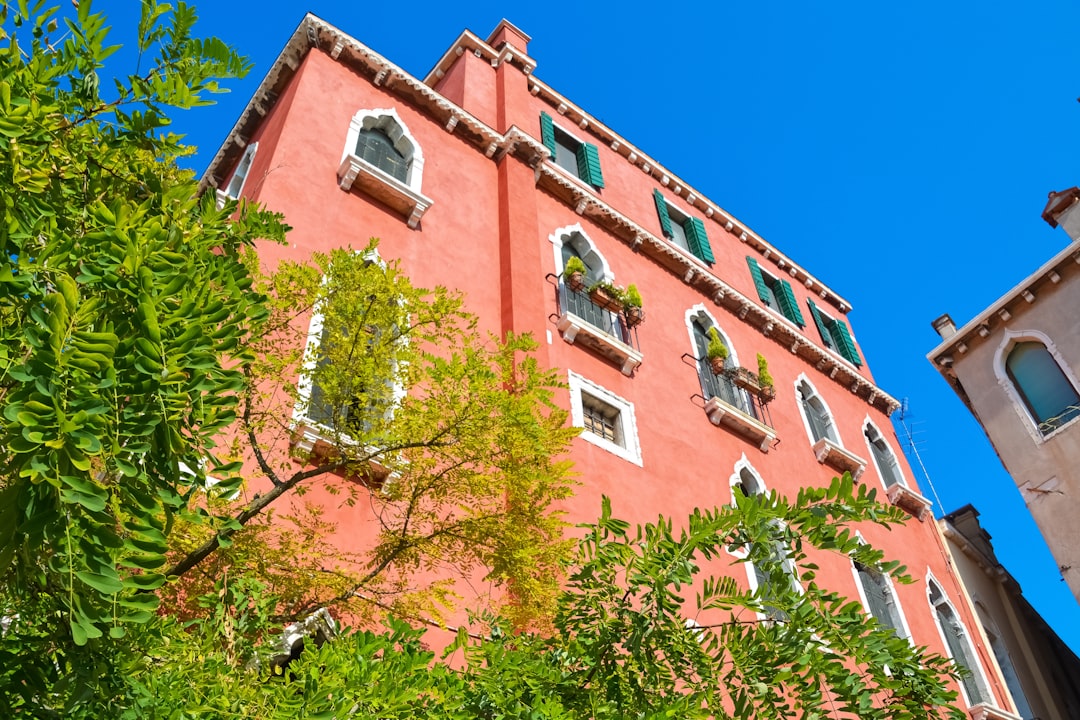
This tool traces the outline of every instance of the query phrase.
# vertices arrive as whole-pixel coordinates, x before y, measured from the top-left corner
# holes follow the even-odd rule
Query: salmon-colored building
[[[208,169],[203,181],[223,194],[248,197],[284,214],[293,229],[287,246],[267,247],[265,260],[306,259],[310,254],[379,237],[382,257],[396,258],[418,286],[445,285],[467,293],[467,306],[493,332],[531,333],[539,342],[538,361],[560,370],[570,389],[559,400],[583,430],[571,449],[582,482],[568,508],[571,522],[595,518],[602,494],[613,497],[617,515],[638,523],[732,502],[734,491],[795,493],[804,485],[822,485],[846,470],[912,515],[906,526],[889,531],[867,526],[864,539],[905,563],[918,581],[902,587],[838,555],[819,557],[818,581],[864,602],[869,611],[915,643],[952,656],[971,670],[961,694],[973,717],[1013,718],[1014,706],[951,565],[929,508],[900,450],[888,417],[899,403],[876,384],[847,317],[852,307],[824,282],[624,138],[537,77],[526,34],[504,20],[486,40],[465,30],[422,79],[413,77],[342,31],[309,14],[288,42]],[[644,321],[589,294],[587,287],[599,281],[636,285],[643,297]],[[712,328],[730,351],[721,372],[713,373],[707,357]],[[575,288],[563,272],[567,261],[585,265],[584,287]],[[756,388],[759,355],[767,360],[775,390]],[[297,418],[299,442],[314,442],[318,428]],[[731,565],[751,587],[758,583],[750,563]]]

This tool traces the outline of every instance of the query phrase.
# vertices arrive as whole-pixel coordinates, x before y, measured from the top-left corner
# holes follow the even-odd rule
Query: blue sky
[[[1003,563],[1021,584],[1027,597],[1074,650],[1080,651],[1080,613],[1011,481],[976,422],[924,357],[938,341],[929,321],[946,311],[961,325],[1064,247],[1068,238],[1039,219],[1048,192],[1079,184],[1080,46],[1076,38],[1080,7],[1063,0],[1042,2],[774,3],[689,2],[670,5],[619,3],[374,3],[310,0],[305,5],[267,0],[240,12],[234,3],[198,3],[199,34],[219,36],[255,60],[255,70],[215,107],[179,114],[173,128],[203,150],[190,164],[201,172],[307,8],[422,78],[464,27],[485,38],[503,16],[533,37],[529,54],[539,62],[535,74],[634,143],[784,251],[854,304],[850,322],[880,385],[896,397],[908,399],[918,447],[946,512],[971,502],[978,508]],[[134,4],[99,2],[118,30],[113,42],[129,42]]]

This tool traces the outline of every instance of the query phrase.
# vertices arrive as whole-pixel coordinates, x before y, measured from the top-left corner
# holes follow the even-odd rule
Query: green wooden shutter
[[[604,183],[601,170],[597,146],[589,143],[581,143],[578,147],[576,151],[579,178],[587,183],[592,185],[597,188],[604,188]]]
[[[822,338],[826,345],[831,347],[835,345],[831,332],[825,320],[818,310],[813,300],[808,298],[807,300],[811,315],[817,327]]]
[[[703,221],[695,217],[688,217],[684,224],[684,228],[690,250],[696,256],[702,260],[712,264],[715,260],[706,232]]]
[[[759,266],[757,262],[754,258],[748,256],[746,258],[754,283],[759,295],[760,299],[768,305],[773,295],[765,282]]]
[[[798,306],[792,287],[786,280],[779,279],[780,291],[778,294],[778,302],[784,315],[790,320],[801,327],[805,327],[805,321]]]
[[[862,363],[857,351],[852,337],[846,324],[842,321],[838,320],[833,320],[831,329],[833,337],[835,341],[839,351],[844,357],[857,366],[861,366]]]
[[[552,117],[545,112],[540,113],[540,120],[542,140],[543,144],[550,150],[552,159],[554,158],[556,151],[554,128]]]
[[[659,190],[654,189],[653,194],[663,235],[669,238],[673,236],[670,217],[667,208],[667,204]]]

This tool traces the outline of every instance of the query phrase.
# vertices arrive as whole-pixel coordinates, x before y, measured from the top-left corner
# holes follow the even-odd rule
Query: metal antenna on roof
[[[926,468],[914,438],[916,433],[907,419],[910,413],[909,399],[906,397],[901,400],[901,404],[894,422],[894,426],[898,425],[901,430],[902,448],[909,459],[913,457],[926,481],[935,502],[940,512],[944,514],[944,509],[934,484]]]

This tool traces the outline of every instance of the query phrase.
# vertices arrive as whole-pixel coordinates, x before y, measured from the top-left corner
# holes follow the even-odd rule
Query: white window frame
[[[744,452],[735,464],[733,473],[729,478],[729,489],[732,506],[736,503],[737,486],[743,482],[742,475],[744,471],[749,473],[761,489],[754,495],[767,495],[769,491],[761,475],[752,465]],[[783,564],[790,577],[793,587],[801,594],[805,592],[794,564],[789,558],[785,560]],[[751,592],[755,592],[759,589],[754,562],[748,561],[743,563],[746,569],[748,582]],[[728,554],[740,559],[745,559],[748,554],[747,550],[740,548],[733,549],[729,547],[727,550]],[[769,620],[768,616],[763,613],[757,613],[759,619]]]
[[[908,622],[891,577],[875,568],[869,568],[877,571],[882,579],[892,604],[895,609],[900,626],[897,630],[899,636],[914,645],[913,639]],[[870,604],[865,592],[854,558],[851,558],[851,571],[861,603],[867,616],[873,617]],[[861,544],[865,544],[865,540],[860,532],[855,534]]]
[[[878,475],[882,488],[887,492],[891,486],[886,485],[884,475],[871,445],[871,441],[867,435],[867,428],[872,429],[884,443],[888,451],[892,455],[899,479],[899,486],[909,489],[911,486],[904,474],[903,469],[899,461],[899,456],[888,441],[886,436],[876,424],[867,415],[862,425],[862,433],[869,454]]]
[[[945,655],[953,660],[953,664],[959,665],[950,648],[944,629],[939,621],[939,616],[937,610],[938,605],[944,604],[949,608],[955,621],[959,626],[964,634],[961,640],[966,646],[969,656],[976,667],[968,668],[975,681],[988,699],[983,702],[993,703],[994,699],[987,676],[978,655],[977,650],[971,638],[971,632],[963,621],[956,607],[949,598],[943,586],[928,568],[926,578],[926,597],[929,610],[945,651]],[[963,682],[958,682],[961,694],[969,708],[973,707],[977,704],[968,695]],[[931,585],[937,587],[942,599],[940,603],[934,603],[931,599]]]
[[[406,157],[408,167],[405,184],[417,193],[421,193],[424,167],[424,155],[419,143],[403,121],[395,108],[379,108],[375,109],[359,109],[351,119],[340,161],[355,155],[360,130],[380,129],[387,134],[396,149]]]
[[[297,385],[297,399],[292,411],[291,420],[292,427],[300,431],[300,435],[295,445],[310,453],[317,441],[336,438],[345,443],[352,443],[352,438],[312,419],[305,410],[309,405],[314,379],[314,372],[316,368],[318,349],[321,344],[325,314],[320,300],[313,308]],[[401,383],[395,380],[392,390],[392,404],[385,412],[392,414],[399,403],[405,397],[406,389]],[[385,269],[386,264],[376,249],[365,253],[358,252],[371,264],[376,264]],[[400,341],[407,342],[407,337],[403,336]],[[324,277],[323,281],[324,285],[328,278]]]
[[[248,145],[223,191],[225,197],[231,199],[237,199],[241,196],[258,148],[258,143],[255,142]],[[234,190],[233,185],[239,178],[239,184]]]
[[[805,373],[801,373],[793,383],[793,395],[796,401],[806,434],[811,447],[819,441],[814,436],[804,405],[800,385],[806,384],[821,404],[827,416],[827,429],[831,429],[833,436],[825,438],[841,448],[845,447],[841,439],[838,426],[835,421],[835,416],[825,399]]]
[[[599,268],[603,281],[614,283],[615,277],[608,262],[596,245],[578,222],[574,224],[558,228],[547,237],[553,248],[554,264],[557,274],[561,275],[564,269],[562,255],[563,244],[569,242],[587,264],[591,266],[595,263]]]
[[[1067,428],[1080,421],[1080,416],[1073,418],[1048,434],[1044,435],[1038,429],[1039,422],[1032,414],[1006,370],[1005,361],[1015,345],[1027,341],[1040,343],[1044,345],[1074,389],[1080,392],[1080,383],[1069,364],[1062,355],[1053,341],[1043,332],[1031,329],[1017,330],[1006,329],[996,352],[993,363],[994,373],[1006,396],[1011,402],[1015,411],[1029,435],[1036,444],[1041,444],[1055,437]]]
[[[579,434],[582,439],[595,445],[638,466],[643,466],[641,449],[633,403],[617,395],[573,371],[568,371],[568,383],[570,392],[571,418],[572,425],[579,428],[584,428],[584,413],[582,395],[588,395],[618,411],[618,421],[620,425],[620,435],[623,441],[621,445],[584,430]]]

